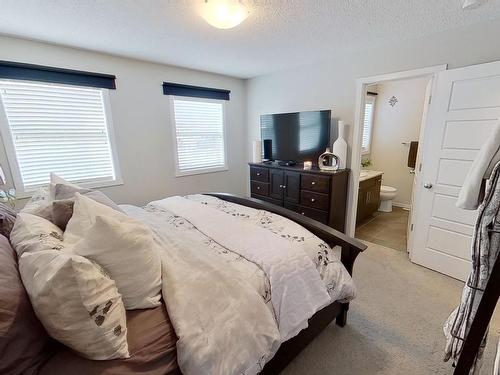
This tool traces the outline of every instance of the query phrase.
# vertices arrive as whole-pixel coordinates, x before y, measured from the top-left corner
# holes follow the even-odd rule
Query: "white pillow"
[[[29,296],[35,312],[50,336],[76,351],[84,357],[95,360],[103,360],[129,357],[126,335],[126,316],[122,300],[113,281],[97,266],[90,261],[82,257],[54,250],[49,250],[33,253],[24,253],[19,260],[19,267],[22,279]]]
[[[35,252],[45,250],[60,250],[64,247],[63,242],[63,233],[61,229],[51,222],[41,217],[27,213],[19,213],[17,217],[10,235],[10,242],[20,257],[25,252]]]
[[[90,192],[91,190],[87,188],[84,188],[76,184],[71,183],[53,173],[50,174],[49,195],[49,199],[51,200],[72,198],[75,192],[84,193]]]
[[[73,244],[68,250],[92,260],[99,264],[110,276],[116,283],[118,290],[122,295],[124,303],[126,309],[138,309],[155,307],[161,303],[161,265],[159,253],[151,230],[145,225],[121,212],[116,211],[89,198],[76,193],[73,215],[67,225],[63,242]]]

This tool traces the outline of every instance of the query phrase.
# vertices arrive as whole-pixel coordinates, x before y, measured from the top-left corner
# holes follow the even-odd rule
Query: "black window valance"
[[[219,89],[203,87],[187,85],[183,84],[163,82],[163,91],[164,95],[171,95],[192,97],[225,100],[230,100],[230,91],[228,90]]]
[[[43,82],[67,84],[72,85],[92,87],[112,89],[116,89],[115,82],[116,77],[113,75],[65,69],[38,65],[15,62],[4,61],[0,61],[0,78],[36,81]]]

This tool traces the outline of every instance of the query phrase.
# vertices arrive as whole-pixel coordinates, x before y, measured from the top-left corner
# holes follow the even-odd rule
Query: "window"
[[[227,170],[225,143],[225,100],[219,100],[171,96],[171,102],[174,137],[176,145],[175,149],[176,165],[176,176],[180,176]]]
[[[371,95],[366,97],[365,101],[364,122],[363,126],[362,149],[362,154],[369,154],[370,152],[372,133],[374,117],[375,101],[375,96]]]
[[[25,81],[0,79],[0,126],[16,189],[27,194],[50,181],[49,173],[53,172],[70,181],[93,187],[110,185],[120,183],[116,157],[114,158],[107,89]]]

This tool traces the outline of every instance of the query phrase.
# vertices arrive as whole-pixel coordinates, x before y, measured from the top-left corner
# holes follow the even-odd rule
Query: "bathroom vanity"
[[[378,210],[380,202],[380,193],[382,176],[383,172],[368,170],[362,170],[360,174],[358,200],[356,223],[369,217]]]

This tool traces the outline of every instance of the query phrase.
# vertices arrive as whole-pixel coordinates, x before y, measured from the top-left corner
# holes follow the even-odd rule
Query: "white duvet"
[[[280,216],[227,202],[208,196],[194,195],[182,198],[176,197],[150,203],[145,209],[132,206],[121,206],[128,214],[148,224],[154,231],[162,251],[163,293],[172,323],[179,338],[177,349],[180,368],[186,374],[256,374],[274,354],[282,341],[289,339],[307,326],[307,319],[327,304],[335,300],[348,301],[354,297],[355,289],[351,278],[343,266],[326,244],[299,225]]]

